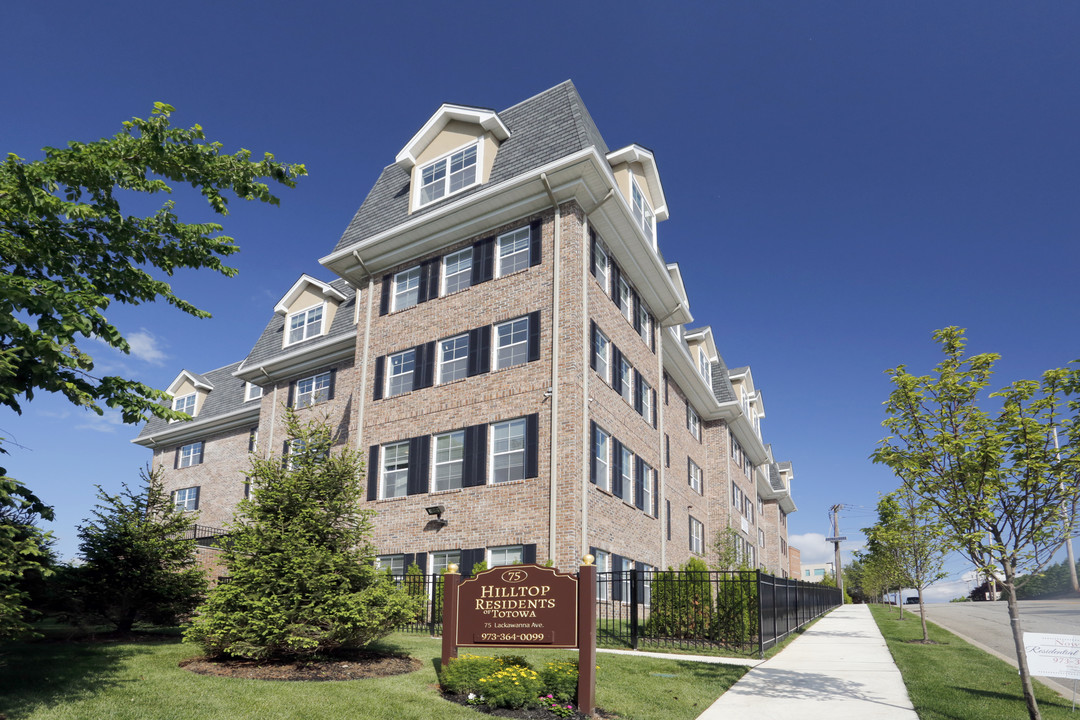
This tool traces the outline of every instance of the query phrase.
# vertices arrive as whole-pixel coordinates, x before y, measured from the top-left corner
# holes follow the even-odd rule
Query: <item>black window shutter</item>
[[[382,282],[380,306],[380,315],[385,315],[389,312],[390,306],[391,289],[393,278],[392,274],[389,273],[383,276]]]
[[[465,428],[465,441],[463,453],[462,483],[463,487],[486,485],[486,469],[488,425],[481,424]]]
[[[596,232],[590,227],[590,272],[595,278],[596,274]]]
[[[633,326],[636,332],[640,334],[641,326],[639,313],[640,305],[640,299],[636,291],[632,291],[631,295],[632,297],[632,308]]]
[[[418,566],[420,570],[422,575],[426,574],[427,570],[426,559],[427,561],[427,553],[417,553],[415,557],[415,562]]]
[[[690,485],[692,474],[692,460],[688,455],[687,460],[687,473],[688,485]]]
[[[671,503],[668,499],[666,502],[665,516],[666,514],[666,538],[669,542],[672,538],[671,515]]]
[[[617,346],[611,343],[611,385],[617,394],[622,394],[622,389],[621,360],[622,356]]]
[[[412,553],[404,554],[403,562],[404,570],[406,574],[410,566],[415,563],[416,554]]]
[[[415,347],[415,353],[414,378],[413,389],[427,388],[433,385],[435,355],[436,355],[435,340]]]
[[[641,457],[635,457],[635,500],[635,506],[639,509],[644,509],[644,492],[645,488],[644,484],[645,464]]]
[[[620,442],[612,438],[610,444],[612,451],[611,461],[610,465],[612,470],[611,485],[611,491],[616,495],[621,497],[623,492],[622,483],[622,446]]]
[[[439,283],[442,258],[436,258],[421,263],[420,274],[420,281],[418,291],[418,303],[422,303],[437,298],[439,294]]]
[[[620,272],[618,266],[613,263],[610,263],[611,271],[611,296],[617,307],[621,308],[621,304],[619,286]]]
[[[523,544],[522,561],[524,563],[536,563],[536,544]]]
[[[622,601],[622,556],[615,554],[611,554],[612,564],[612,573],[611,577],[612,587],[612,599],[615,601]]]
[[[490,358],[491,325],[479,327],[469,331],[469,343],[467,364],[468,368],[467,372],[469,377],[490,372]]]
[[[177,447],[174,456],[174,470],[179,468],[179,462],[181,450],[181,447]]]
[[[590,368],[595,371],[597,362],[596,354],[597,338],[597,327],[595,321],[590,320],[590,345],[589,349],[590,363]]]
[[[478,241],[473,247],[473,252],[471,276],[471,284],[476,285],[492,279],[494,268],[494,249],[495,237],[490,237]]]
[[[530,266],[535,266],[540,264],[542,256],[542,224],[540,220],[535,220],[530,225]]]
[[[540,311],[534,311],[528,315],[528,340],[527,338],[528,362],[538,361],[540,357],[540,340],[541,334],[540,315]]]
[[[665,374],[663,379],[664,385],[665,405],[669,405],[669,377]]]
[[[371,445],[369,452],[369,461],[366,469],[367,473],[367,500],[372,501],[376,500],[378,496],[379,456],[379,445]]]
[[[407,477],[407,495],[425,494],[428,492],[428,484],[430,456],[430,435],[425,435],[409,439],[409,461]]]
[[[333,400],[334,398],[336,382],[336,369],[331,369],[329,372],[330,375],[328,391],[327,400]]]
[[[294,400],[295,394],[296,383],[297,382],[293,381],[289,383],[286,407],[293,407]]]
[[[485,548],[476,548],[474,549],[463,549],[461,552],[461,563],[459,571],[462,577],[473,575],[473,568],[475,564],[485,560]]]
[[[670,468],[670,439],[669,435],[665,434],[665,467]]]
[[[598,459],[596,454],[597,450],[598,427],[595,421],[590,421],[590,455],[591,459],[590,470],[590,479],[592,484],[597,484],[597,473],[598,469],[597,464]]]
[[[643,381],[640,372],[634,369],[633,375],[634,381],[633,398],[635,411],[639,414],[643,414]]]
[[[526,417],[525,460],[525,478],[533,478],[538,477],[538,413],[533,413]]]
[[[655,430],[658,426],[657,418],[658,414],[657,409],[657,393],[655,389],[650,389],[651,397],[652,425]]]
[[[651,511],[653,515],[656,515],[658,510],[658,494],[659,490],[658,485],[658,479],[659,473],[655,472],[652,475],[652,501],[653,507]]]
[[[657,330],[656,325],[656,321],[653,316],[649,315],[649,325],[650,329],[649,340],[650,349],[655,355],[656,349],[656,334]]]
[[[688,549],[693,550],[693,531],[692,533],[693,525],[693,518],[688,515]]]
[[[196,485],[195,490],[195,497],[194,510],[198,510],[199,508],[200,491],[200,487]]]
[[[376,358],[375,365],[374,379],[373,398],[375,400],[383,399],[384,387],[385,362],[386,356],[380,356]]]

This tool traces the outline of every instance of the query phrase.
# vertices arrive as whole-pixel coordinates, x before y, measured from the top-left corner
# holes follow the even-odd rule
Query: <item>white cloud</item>
[[[145,329],[141,329],[128,335],[127,339],[131,349],[131,354],[143,361],[153,365],[160,366],[168,356],[160,349],[158,338]]]
[[[805,533],[790,536],[788,540],[790,546],[797,548],[800,552],[800,561],[804,564],[816,564],[834,561],[833,545],[825,542],[825,535],[818,533]]]
[[[102,433],[114,433],[119,428],[124,427],[120,411],[114,410],[106,409],[103,415],[98,415],[89,410],[86,416],[86,421],[75,426],[75,429],[84,430],[89,430]]]

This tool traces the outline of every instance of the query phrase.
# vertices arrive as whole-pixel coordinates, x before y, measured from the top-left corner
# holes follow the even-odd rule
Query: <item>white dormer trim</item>
[[[689,309],[690,303],[681,272],[678,263],[670,263],[666,265],[668,273],[678,293],[683,304]]]
[[[663,221],[668,219],[668,212],[666,200],[653,153],[647,149],[637,144],[632,144],[621,149],[612,152],[607,155],[606,159],[612,168],[624,163],[641,163],[645,172],[645,177],[652,200],[652,211],[656,221]]]
[[[281,315],[287,315],[293,302],[309,287],[314,287],[322,296],[324,301],[332,299],[342,302],[346,301],[346,296],[328,284],[318,280],[304,273],[275,306],[274,313]]]
[[[427,122],[409,141],[396,156],[395,163],[409,173],[416,164],[419,156],[450,121],[459,121],[478,125],[495,137],[500,143],[510,137],[509,130],[494,111],[488,109],[448,104],[443,104]]]
[[[170,396],[174,396],[178,388],[186,381],[198,390],[202,390],[209,392],[213,390],[213,385],[203,380],[198,379],[194,374],[186,370],[182,370],[180,373],[169,386],[166,391]]]

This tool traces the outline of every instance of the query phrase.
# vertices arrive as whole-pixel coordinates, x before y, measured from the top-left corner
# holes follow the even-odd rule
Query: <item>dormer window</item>
[[[710,373],[711,365],[703,348],[699,347],[698,349],[699,371],[703,378],[707,381],[711,381]]]
[[[286,344],[293,344],[322,334],[323,330],[324,305],[320,304],[293,314],[288,317],[289,332]]]
[[[479,143],[474,143],[422,167],[419,171],[420,186],[419,207],[425,205],[468,188],[479,181],[478,166],[478,157]]]
[[[245,384],[245,402],[256,399],[261,398],[263,393],[263,387],[247,382]]]
[[[635,179],[631,181],[632,201],[632,209],[634,218],[643,231],[650,242],[654,240],[654,217],[653,212],[647,200],[646,200]]]
[[[185,413],[190,416],[194,417],[195,413],[196,395],[195,393],[191,393],[173,399],[173,410]]]

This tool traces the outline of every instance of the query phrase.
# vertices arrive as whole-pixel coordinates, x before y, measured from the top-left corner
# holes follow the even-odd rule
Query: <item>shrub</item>
[[[527,668],[516,666],[509,666],[479,681],[482,694],[487,704],[494,707],[515,708],[528,708],[541,706],[540,697],[543,691],[543,685],[537,672]]]
[[[759,629],[759,608],[756,578],[753,572],[737,571],[732,573],[719,584],[716,601],[716,638],[719,642],[732,645],[740,645],[749,643],[756,639]]]
[[[646,623],[646,632],[657,637],[705,639],[711,637],[714,624],[714,614],[709,567],[699,558],[691,558],[681,569],[656,572],[652,584],[650,615]]]
[[[471,693],[482,694],[484,687],[479,681],[502,669],[503,664],[494,658],[469,654],[465,654],[450,661],[447,665],[442,668],[440,675],[440,682],[442,689],[446,692],[461,694]]]
[[[519,667],[527,669],[532,669],[531,665],[522,655],[497,655],[494,659],[500,663],[504,667]]]
[[[558,661],[549,661],[540,672],[540,677],[545,693],[550,694],[551,699],[560,703],[576,702],[576,698],[578,679],[578,662],[574,660],[560,660]]]

